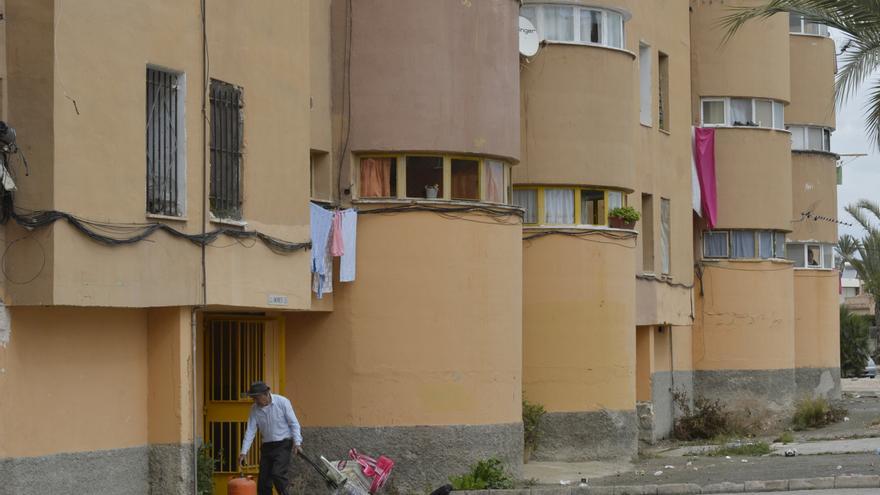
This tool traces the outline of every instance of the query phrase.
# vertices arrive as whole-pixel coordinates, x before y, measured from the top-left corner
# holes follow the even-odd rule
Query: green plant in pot
[[[528,463],[531,454],[537,446],[540,438],[540,423],[542,418],[546,412],[543,406],[540,404],[533,403],[523,400],[522,409],[522,415],[524,431],[524,463]]]
[[[641,218],[639,212],[632,207],[628,206],[612,208],[608,214],[610,228],[634,229],[635,223]]]

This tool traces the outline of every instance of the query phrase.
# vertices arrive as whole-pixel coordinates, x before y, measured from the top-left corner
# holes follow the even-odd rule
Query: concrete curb
[[[880,488],[880,475],[842,475],[834,477],[803,478],[786,480],[764,480],[748,481],[740,483],[728,482],[700,485],[692,483],[682,483],[653,485],[572,487],[568,486],[552,487],[537,487],[507,490],[454,491],[453,494],[470,495],[691,495],[750,492],[771,492],[844,488]]]

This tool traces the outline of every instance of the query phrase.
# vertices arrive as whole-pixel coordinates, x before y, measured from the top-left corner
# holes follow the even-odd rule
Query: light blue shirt
[[[262,433],[262,442],[273,442],[292,438],[295,445],[302,445],[301,428],[289,400],[281,395],[270,394],[271,403],[264,407],[260,407],[255,403],[251,408],[240,454],[247,454],[256,435],[257,429]]]

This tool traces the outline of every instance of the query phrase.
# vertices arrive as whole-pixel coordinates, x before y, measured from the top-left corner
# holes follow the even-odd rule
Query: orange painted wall
[[[148,358],[148,438],[150,443],[178,443],[192,441],[192,373],[190,308],[182,307],[149,309],[147,314],[148,328],[147,354]]]
[[[794,270],[795,322],[795,363],[796,367],[815,368],[836,368],[840,366],[840,345],[838,296],[838,270]]]
[[[12,336],[0,362],[6,382],[1,394],[7,399],[0,401],[0,422],[3,426],[3,440],[0,444],[0,457],[36,456],[64,452],[76,452],[141,446],[148,442],[147,414],[148,410],[148,324],[146,311],[122,309],[80,309],[60,307],[12,308]]]
[[[350,284],[334,283],[334,312],[327,314],[291,313],[286,316],[287,389],[304,426],[385,426],[511,423],[521,421],[521,373],[522,345],[521,322],[521,225],[518,219],[502,222],[469,214],[460,219],[445,218],[433,213],[422,212],[393,215],[360,215],[358,229],[357,280]]]
[[[704,262],[702,281],[704,297],[697,296],[697,318],[694,324],[693,345],[694,370],[747,370],[792,369],[795,361],[793,271],[789,262],[724,261],[710,264]]]
[[[611,242],[598,236],[592,240],[552,235],[523,243],[523,390],[529,400],[543,404],[551,412],[593,411],[605,408],[612,410],[633,410],[636,398],[636,343],[634,310],[635,282],[634,239]]]

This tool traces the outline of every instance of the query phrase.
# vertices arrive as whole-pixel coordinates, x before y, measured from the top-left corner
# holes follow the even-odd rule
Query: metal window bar
[[[211,124],[210,151],[211,157],[210,198],[211,213],[218,218],[240,220],[242,216],[241,170],[243,141],[242,94],[241,88],[225,82],[212,79],[210,84]]]
[[[179,206],[178,180],[180,171],[178,160],[178,75],[157,69],[147,68],[146,77],[146,158],[147,162],[146,181],[146,205],[148,213],[175,216],[180,216],[182,212]]]

